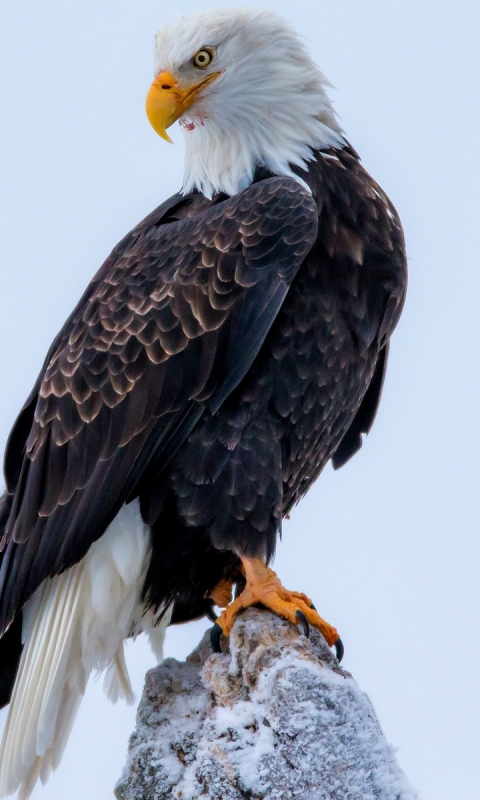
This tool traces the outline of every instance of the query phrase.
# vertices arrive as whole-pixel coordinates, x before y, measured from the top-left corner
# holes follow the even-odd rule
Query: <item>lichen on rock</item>
[[[131,737],[127,764],[115,791],[118,800],[283,800],[297,797],[304,800],[413,800],[417,798],[396,761],[393,750],[386,741],[369,700],[349,674],[342,669],[319,633],[313,630],[309,641],[291,624],[266,611],[251,608],[237,618],[229,640],[222,640],[226,654],[211,654],[207,635],[184,663],[169,659],[147,673],[145,690],[138,710],[136,730]]]

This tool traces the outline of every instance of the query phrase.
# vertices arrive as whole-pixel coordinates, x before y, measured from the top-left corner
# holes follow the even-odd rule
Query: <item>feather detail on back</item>
[[[109,698],[114,702],[122,697],[132,703],[134,698],[125,662],[123,640],[154,623],[150,617],[142,618],[141,594],[150,550],[148,528],[142,523],[137,501],[121,509],[101,539],[94,543],[84,559],[73,567],[55,578],[44,581],[25,607],[23,632],[24,648],[14,688],[0,753],[0,798],[12,794],[20,787],[19,800],[29,798],[38,777],[44,783],[59,763],[91,671],[106,670],[104,687]],[[167,613],[154,634],[156,655],[160,655],[158,644],[163,637],[169,618]]]

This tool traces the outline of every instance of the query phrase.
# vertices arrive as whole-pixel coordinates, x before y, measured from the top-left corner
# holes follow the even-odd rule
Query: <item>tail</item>
[[[14,688],[0,753],[0,795],[5,796],[13,793],[20,787],[19,800],[29,797],[39,775],[44,782],[60,760],[66,739],[85,689],[87,677],[82,664],[76,624],[82,574],[82,566],[78,565],[52,581],[45,582],[27,607],[24,624],[25,643]]]
[[[0,751],[0,798],[19,790],[19,800],[27,800],[38,778],[44,783],[59,764],[91,671],[106,669],[105,688],[113,702],[122,697],[133,702],[133,694],[124,658],[123,640],[145,626],[140,603],[140,597],[148,562],[149,542],[147,532],[140,518],[137,503],[124,507],[99,541],[92,546],[84,559],[66,572],[42,584],[23,610],[23,647]],[[169,619],[165,619],[154,634],[157,643],[164,632]]]

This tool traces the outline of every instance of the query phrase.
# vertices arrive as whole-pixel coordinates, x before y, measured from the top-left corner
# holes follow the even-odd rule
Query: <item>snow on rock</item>
[[[313,630],[309,641],[293,626],[269,612],[251,608],[237,618],[229,641],[222,638],[225,654],[211,654],[207,635],[184,663],[170,659],[147,673],[145,691],[138,710],[136,729],[131,738],[127,763],[115,792],[118,800],[286,800],[418,800],[396,761],[393,750],[386,741],[369,700],[348,673],[342,670],[320,634]]]

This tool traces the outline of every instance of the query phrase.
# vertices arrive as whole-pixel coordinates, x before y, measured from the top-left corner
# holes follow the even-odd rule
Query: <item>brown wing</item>
[[[374,421],[380,401],[385,377],[388,358],[389,342],[387,342],[379,352],[373,376],[359,408],[352,422],[332,456],[332,464],[335,469],[339,469],[356,454],[362,446],[362,434],[369,434]]]
[[[177,197],[153,213],[117,246],[96,277],[53,344],[43,371],[11,434],[5,459],[7,491],[0,514],[4,518],[3,557],[0,573],[0,630],[5,630],[14,615],[41,582],[77,562],[102,533],[124,502],[134,497],[139,480],[152,463],[171,458],[197,422],[207,404],[214,411],[247,373],[282,303],[294,275],[316,239],[318,216],[312,197],[292,179],[273,178],[254,185],[237,196],[209,206],[196,215],[174,221],[174,206],[184,201]]]
[[[362,435],[370,432],[379,406],[386,373],[389,349],[389,339],[400,317],[403,308],[407,286],[407,264],[403,231],[397,211],[385,193],[363,168],[355,151],[349,146],[342,151],[332,151],[335,155],[332,161],[323,161],[319,187],[313,187],[314,195],[322,197],[327,187],[330,193],[328,212],[323,214],[326,225],[319,232],[328,252],[337,257],[347,254],[357,265],[357,276],[355,281],[350,268],[350,287],[346,281],[346,301],[345,316],[361,350],[367,349],[375,339],[378,343],[378,356],[370,383],[355,416],[331,458],[335,470],[344,465],[362,446]]]

